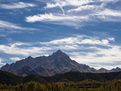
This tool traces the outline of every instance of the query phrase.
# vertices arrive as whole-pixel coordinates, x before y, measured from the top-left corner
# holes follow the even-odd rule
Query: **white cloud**
[[[43,14],[40,14],[26,17],[26,21],[28,22],[32,22],[31,23],[40,21],[41,22],[48,22],[46,23],[50,22],[48,23],[58,24],[62,25],[73,26],[77,28],[83,25],[84,24],[80,24],[80,23],[85,22],[89,20],[89,17],[85,15],[79,15],[67,14],[67,11],[62,7],[66,6],[65,7],[69,6],[73,6],[75,7],[79,6],[93,2],[93,0],[51,0],[46,2],[45,0],[46,4],[47,5],[43,8],[48,9],[49,7],[49,9],[53,8],[52,9],[56,7],[59,7],[62,12],[60,13],[56,12],[52,12],[45,14],[47,13]]]
[[[1,59],[0,57],[0,64],[1,62],[2,61],[3,61],[2,57]]]
[[[12,58],[8,58],[13,61],[18,61],[22,59],[18,57],[10,57]]]
[[[25,28],[15,25],[17,24],[15,24],[5,21],[0,20],[0,28],[10,28],[15,29],[19,29],[23,30]]]
[[[1,57],[0,59],[0,68],[3,64],[4,65],[6,64],[2,62],[3,60]]]
[[[10,22],[5,21],[1,20],[0,21],[0,28],[9,29],[14,29],[25,30],[29,30],[27,31],[32,30],[38,30],[34,28],[32,28],[22,27]]]
[[[109,40],[107,39],[102,40],[92,39],[85,39],[81,41],[81,44],[90,44],[97,45],[95,44],[100,45],[108,45],[109,44]]]
[[[92,14],[92,16],[94,16],[101,20],[102,21],[106,21],[117,22],[121,22],[120,20],[121,18],[121,11],[117,10],[107,9],[103,9],[105,10],[100,11],[95,14]]]
[[[97,0],[47,0],[45,1],[46,5],[43,9],[44,9],[46,13],[46,9],[47,11],[47,13],[43,14],[39,14],[31,16],[26,17],[26,21],[29,22],[33,23],[35,22],[39,22],[37,21],[43,22],[55,24],[59,24],[63,25],[72,26],[77,28],[83,25],[88,21],[88,22],[92,22],[97,20],[100,21],[98,20],[105,21],[115,21],[119,22],[120,20],[119,18],[121,14],[120,11],[112,10],[111,11],[108,7],[106,10],[107,5],[110,3],[114,3],[120,1],[118,0],[99,0],[101,1]],[[61,9],[61,13],[60,11]],[[88,13],[87,11],[88,9]]]
[[[66,24],[64,25],[74,26],[78,26],[78,23],[84,21],[84,20],[88,20],[88,16],[75,16],[61,15],[54,15],[51,13],[49,14],[41,14],[32,16],[26,17],[26,21],[29,22],[39,22],[37,21],[46,22],[52,22],[58,24],[64,24],[62,25]],[[77,25],[75,25],[76,22]]]
[[[61,5],[58,3],[52,4],[54,3],[47,3],[46,7],[44,8],[53,8],[57,7],[62,6],[62,7],[66,5],[66,3],[64,2],[62,2]]]
[[[52,2],[48,3],[47,2],[46,8],[54,8],[60,6],[58,7],[71,6],[78,6],[86,4],[87,4],[95,1],[91,0],[53,0]]]
[[[66,38],[54,40],[47,42],[40,42],[40,44],[49,45],[53,45],[51,44],[55,45],[62,44],[60,45],[67,44],[73,44],[77,42],[79,40],[77,38],[69,37],[70,38]],[[81,37],[81,36],[80,35],[80,37]]]
[[[76,50],[74,49],[78,50],[79,48],[84,46],[85,45],[95,46],[98,45],[102,46],[111,47],[110,42],[110,41],[114,41],[113,40],[112,38],[104,39],[100,40],[95,38],[89,37],[87,37],[83,35],[79,35],[77,36],[64,38],[62,39],[53,40],[48,42],[42,42],[38,43],[38,47],[34,46],[34,44],[32,43],[22,43],[20,42],[7,45],[0,45],[0,51],[1,51],[7,54],[18,55],[28,56],[31,55],[40,54],[42,51],[55,49],[56,50],[60,49],[65,50]],[[93,49],[96,47],[88,47],[90,48],[86,47],[88,48],[85,47],[85,49],[93,48]],[[98,50],[100,49],[95,49]]]
[[[80,6],[76,8],[68,10],[68,12],[79,12],[84,10],[88,10],[93,9],[98,7],[95,5],[86,5],[84,6]]]
[[[96,68],[106,67],[108,68],[112,68],[116,66],[118,65],[109,65],[109,64],[114,63],[121,60],[121,46],[119,45],[115,45],[110,43],[115,42],[115,39],[113,38],[103,38],[103,39],[96,36],[97,37],[93,37],[82,35],[75,35],[77,36],[65,37],[67,38],[58,39],[46,42],[44,42],[36,43],[34,46],[34,43],[15,43],[7,45],[0,45],[0,52],[10,55],[11,55],[15,56],[15,58],[13,57],[9,59],[13,60],[17,60],[20,58],[16,58],[16,56],[24,56],[22,57],[33,56],[35,57],[41,55],[45,55],[52,54],[49,52],[55,51],[59,49],[65,52],[74,60],[75,60],[80,63],[87,64]],[[103,62],[106,64],[99,64]],[[117,66],[121,67],[121,64],[120,64]],[[96,64],[93,64],[94,63]]]
[[[41,54],[41,51],[50,50],[50,48],[46,47],[21,47],[15,44],[10,44],[12,45],[0,45],[0,51],[6,53],[6,54],[15,55],[20,55],[25,56],[34,55]],[[25,44],[21,45],[24,46],[24,45]]]
[[[82,35],[81,36],[71,37],[60,39],[54,40],[47,42],[40,42],[40,44],[49,45],[60,45],[58,44],[63,45],[67,45],[65,44],[72,45],[77,44],[77,45],[81,44],[79,45],[84,44],[98,45],[109,46],[109,42],[112,41],[114,41],[114,38],[103,39],[101,40],[95,38],[89,37]]]
[[[35,7],[37,5],[30,3],[18,2],[19,3],[7,4],[1,4],[0,7],[4,9],[17,9],[30,7]]]
[[[49,1],[45,1],[46,2],[46,5],[45,8],[65,7],[65,6],[74,6],[74,7],[78,7],[79,8],[80,7],[80,8],[84,6],[88,6],[89,5],[89,8],[91,5],[89,5],[89,3],[103,3],[101,4],[102,5],[102,4],[113,3],[119,1],[119,0],[100,0],[100,1],[99,0],[49,0]],[[100,5],[97,5],[98,7],[100,7]],[[86,9],[84,8],[84,9]],[[93,5],[92,5],[93,6]]]
[[[114,63],[121,60],[121,47],[119,46],[114,46],[112,45],[111,47],[106,49],[104,48],[94,47],[93,49],[98,51],[94,52],[86,52],[84,55],[84,53],[80,51],[81,52],[72,52],[69,54],[73,56],[71,58],[78,61],[80,63],[86,64],[85,63],[93,67],[98,68],[103,68],[101,67],[106,68],[110,69],[113,68],[117,66],[121,67],[121,64],[117,65],[114,64],[114,65],[110,63]],[[96,63],[94,64],[92,66],[92,63]],[[104,64],[99,64],[102,63]],[[108,65],[105,65],[106,64]]]
[[[96,14],[96,15],[109,16],[121,17],[121,11],[119,11],[108,9],[103,10],[105,11],[101,11]]]
[[[100,0],[100,2],[116,2],[120,0],[118,0]]]
[[[49,14],[41,14],[27,17],[26,20],[27,22],[31,22],[42,21],[67,21],[65,20],[72,21],[70,20],[74,21],[72,20],[78,20],[83,19],[81,20],[85,19],[89,19],[88,18],[87,16],[73,16],[59,15],[54,15],[51,13]]]

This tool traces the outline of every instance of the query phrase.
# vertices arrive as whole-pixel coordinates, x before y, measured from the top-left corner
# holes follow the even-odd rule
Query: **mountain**
[[[95,69],[90,67],[89,66],[84,64],[80,64],[73,60],[71,60],[69,56],[60,50],[57,51],[52,54],[53,55],[47,56],[42,56],[34,58],[30,56],[29,57],[16,62],[17,63],[7,64],[1,68],[1,70],[14,73],[15,75],[24,76],[30,75],[32,74],[42,76],[52,76],[56,74],[58,74],[65,73],[70,71],[85,72],[91,72],[96,73],[94,72],[100,73],[113,72],[117,72],[121,71],[121,69],[117,67],[117,68],[110,70],[109,70],[102,68],[98,70]]]
[[[96,71],[99,73],[105,73],[109,72],[107,73],[112,72],[120,72],[121,70],[121,68],[117,67],[115,68],[114,68],[110,70],[104,69],[106,68],[101,68],[98,70]]]
[[[113,72],[117,72],[121,71],[121,68],[117,67],[115,68],[114,68],[110,71]]]
[[[102,73],[110,72],[111,71],[104,68],[99,68],[101,69],[97,70],[97,72]]]
[[[28,75],[34,74],[37,75],[37,73],[31,68],[27,66],[25,66],[20,69],[13,71],[11,72],[14,73],[16,75],[23,76],[24,77]]]
[[[1,70],[14,73],[15,74],[21,76],[26,76],[32,74],[44,76],[51,76],[57,74],[63,73],[71,71],[87,72],[96,72],[96,70],[95,69],[88,66],[84,64],[80,64],[73,60],[71,60],[69,56],[61,51],[62,50],[59,50],[57,51],[51,55],[49,56],[42,56],[34,58],[30,56],[29,57],[16,62],[17,63],[7,64],[1,68]]]
[[[15,75],[11,73],[3,71],[0,70],[0,84],[14,85],[19,84],[17,83],[22,83],[23,78]]]

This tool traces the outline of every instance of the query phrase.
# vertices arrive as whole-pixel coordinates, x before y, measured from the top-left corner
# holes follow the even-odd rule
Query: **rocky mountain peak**
[[[121,68],[117,67],[115,68],[114,68],[110,71],[114,72],[115,71],[116,72],[121,71]]]
[[[68,57],[69,57],[69,56],[60,50],[58,50],[51,55],[51,56],[56,57],[65,57],[63,58]]]
[[[30,56],[26,58],[25,59],[29,61],[29,60],[33,60],[34,58]]]

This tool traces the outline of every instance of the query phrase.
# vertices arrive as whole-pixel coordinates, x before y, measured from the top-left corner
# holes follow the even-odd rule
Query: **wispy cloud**
[[[64,45],[68,44],[71,45],[75,44],[79,45],[84,44],[99,45],[100,45],[104,46],[102,45],[106,46],[104,45],[108,46],[110,41],[114,41],[114,38],[111,38],[99,40],[97,37],[97,39],[95,38],[84,35],[79,35],[75,37],[71,37],[60,39],[54,40],[47,42],[40,42],[40,44],[49,45],[53,45],[51,44],[55,45],[59,45],[59,44],[63,45],[66,44]]]
[[[26,17],[26,21],[29,22],[33,23],[36,22],[44,22],[48,23],[66,25],[70,26],[79,27],[83,25],[88,21],[89,22],[98,21],[96,20],[100,21],[98,20],[105,21],[112,21],[119,22],[120,16],[120,11],[116,10],[111,10],[111,9],[107,7],[110,3],[115,3],[119,1],[120,0],[99,0],[101,1],[97,0],[52,0],[48,1],[45,1],[47,6],[43,7],[43,11],[44,10],[48,12],[44,14],[39,14]]]
[[[114,10],[108,9],[106,9],[98,13],[97,14],[97,15],[108,16],[112,16],[121,17],[121,11]]]
[[[10,57],[12,58],[8,58],[13,61],[18,61],[22,59],[18,57]]]
[[[83,6],[80,6],[73,9],[68,10],[69,14],[71,12],[78,12],[86,10],[91,10],[98,7],[96,6],[98,5],[87,5]]]
[[[104,9],[103,11],[98,12],[94,15],[98,16],[96,17],[102,20],[103,21],[108,21],[121,22],[120,20],[121,18],[121,11],[117,10],[108,9]]]
[[[110,63],[115,62],[121,60],[121,47],[119,45],[111,44],[116,40],[113,38],[104,38],[94,37],[83,35],[74,35],[76,36],[67,37],[60,39],[52,40],[47,42],[33,43],[24,43],[18,42],[20,43],[15,43],[7,45],[0,45],[0,52],[4,53],[8,55],[12,55],[16,57],[14,58],[10,58],[10,59],[15,61],[17,56],[21,56],[26,57],[31,55],[31,56],[48,55],[52,53],[50,52],[60,49],[65,52],[74,60],[75,60],[80,63],[87,64],[94,67],[96,66],[96,68],[105,67],[111,68],[114,66],[108,65],[100,65],[98,64],[102,62],[106,63]],[[98,63],[96,65],[92,64],[94,63]],[[121,64],[119,64],[119,67],[121,67]]]
[[[41,14],[32,16],[26,17],[26,21],[29,22],[40,22],[38,21],[45,22],[50,22],[51,23],[52,22],[56,24],[59,24],[73,26],[78,27],[78,23],[82,22],[83,21],[88,20],[88,16],[76,16],[62,15],[64,14],[60,15],[54,15],[51,13],[47,14]]]
[[[6,4],[1,4],[0,7],[4,9],[17,9],[30,7],[35,7],[37,5],[30,3],[18,2],[19,3]]]
[[[3,60],[1,57],[0,59],[0,67],[4,65],[6,64],[2,62]]]
[[[68,0],[50,0],[50,4],[49,1],[46,6],[46,8],[54,8],[60,6],[60,7],[69,6],[78,6],[86,4],[87,4],[95,1],[91,0],[70,0],[72,1]]]
[[[0,64],[1,62],[1,61],[4,59],[0,58]]]
[[[6,53],[7,54],[14,55],[18,55],[27,56],[35,54],[36,55],[41,53],[41,51],[48,50],[50,49],[46,47],[28,47],[30,46],[26,47],[22,47],[22,46],[26,46],[29,44],[25,43],[13,43],[15,44],[5,45],[0,45],[0,51]]]
[[[38,30],[34,28],[29,28],[20,26],[16,24],[6,21],[0,20],[0,28],[7,29],[12,29],[25,30]]]

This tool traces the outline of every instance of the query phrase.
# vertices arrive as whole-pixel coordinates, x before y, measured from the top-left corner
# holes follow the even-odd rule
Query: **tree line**
[[[91,80],[87,80],[79,82],[67,81],[69,80],[64,79],[64,80],[60,82],[48,83],[44,84],[37,82],[31,81],[23,84],[23,83],[15,85],[12,85],[0,84],[0,91],[121,91],[121,80],[117,80],[102,82]]]

